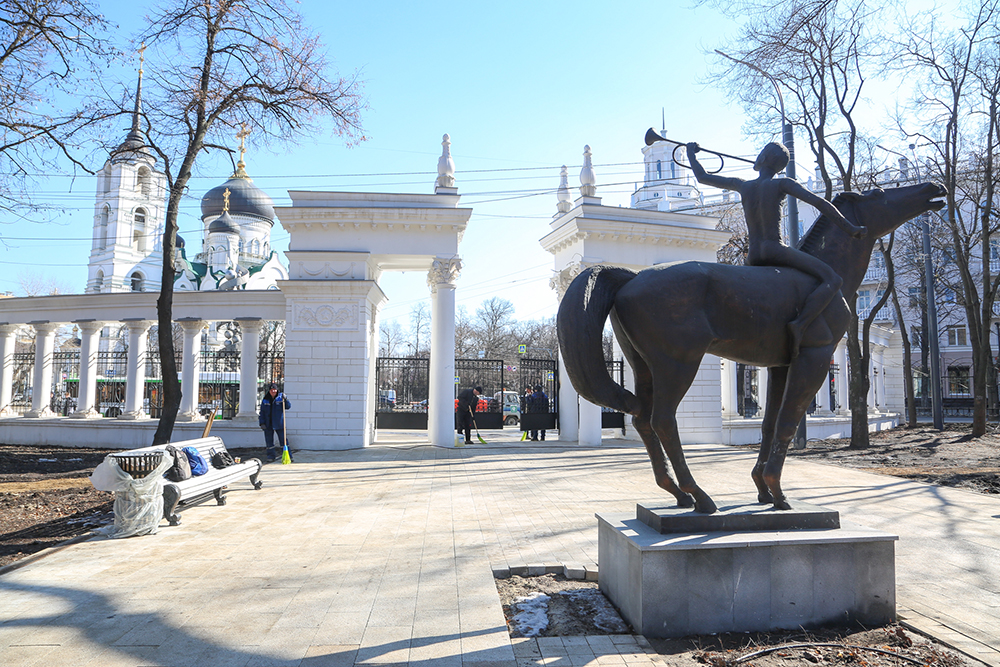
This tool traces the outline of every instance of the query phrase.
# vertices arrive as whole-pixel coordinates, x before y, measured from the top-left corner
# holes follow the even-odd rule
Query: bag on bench
[[[214,468],[222,469],[235,464],[235,460],[229,452],[224,450],[217,451],[213,449],[211,451],[211,462]]]
[[[171,466],[163,476],[174,482],[178,482],[192,478],[191,466],[187,454],[183,451],[171,445],[166,445],[165,450],[167,456],[171,457],[173,462]]]
[[[207,462],[197,449],[191,446],[185,446],[182,450],[187,456],[189,460],[192,476],[198,476],[203,475],[208,471],[209,467]]]

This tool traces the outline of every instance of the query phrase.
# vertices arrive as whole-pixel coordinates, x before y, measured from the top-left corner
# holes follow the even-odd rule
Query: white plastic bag
[[[105,479],[110,479],[105,490],[115,490],[114,515],[114,524],[98,530],[112,538],[119,538],[157,533],[159,521],[163,518],[163,474],[172,464],[172,457],[164,456],[159,465],[144,478],[134,479],[121,468],[114,456],[108,456],[98,468],[107,465],[112,469],[103,471],[98,482],[105,484]],[[95,469],[94,475],[91,479],[96,488],[100,488],[94,480],[99,470]]]
[[[95,489],[103,491],[117,491],[126,489],[128,484],[131,480],[131,476],[120,468],[114,460],[112,455],[108,455],[103,462],[96,467],[90,478],[90,480]]]

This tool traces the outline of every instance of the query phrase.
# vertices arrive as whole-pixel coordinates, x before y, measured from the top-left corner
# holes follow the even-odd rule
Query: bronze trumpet
[[[686,147],[687,143],[674,140],[663,136],[653,128],[649,128],[646,133],[645,138],[645,144],[649,146],[658,141],[662,141],[674,144],[676,145],[672,152],[672,158],[674,162],[683,167],[690,168],[690,166],[685,164],[678,159],[677,152],[681,147]],[[706,173],[713,174],[721,172],[724,166],[724,162],[725,158],[746,162],[753,165],[755,161],[744,158],[700,147],[700,151],[710,153],[720,157],[720,164],[718,168],[714,170],[706,170]]]

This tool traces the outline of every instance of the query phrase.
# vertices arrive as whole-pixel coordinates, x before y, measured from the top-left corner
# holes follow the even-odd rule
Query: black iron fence
[[[475,420],[478,429],[502,429],[504,422],[503,400],[496,400],[495,395],[503,396],[503,391],[507,389],[505,378],[505,365],[503,360],[495,359],[455,359],[455,396],[456,404],[458,391],[480,385],[483,389],[477,408]]]
[[[377,391],[375,418],[375,428],[390,429],[411,429],[426,430],[428,422],[429,372],[430,367],[428,358],[409,357],[381,357],[376,360],[376,373],[375,380]]]
[[[29,351],[13,354],[13,382],[10,409],[17,414],[24,414],[31,408],[34,361],[34,348]]]
[[[624,435],[625,424],[624,421],[624,413],[618,412],[610,409],[602,407],[602,428],[612,428],[621,429]],[[620,360],[606,360],[607,369],[609,374],[616,383],[623,387],[625,386],[624,373],[624,361]]]
[[[526,431],[547,430],[556,429],[558,408],[558,363],[556,359],[521,358],[518,364],[517,383],[514,387],[521,393],[520,412],[520,429]],[[536,402],[528,400],[525,394],[533,391],[539,385],[548,399],[548,410],[540,410]]]
[[[760,408],[759,391],[759,368],[737,362],[737,408],[738,414],[747,419],[757,416]]]

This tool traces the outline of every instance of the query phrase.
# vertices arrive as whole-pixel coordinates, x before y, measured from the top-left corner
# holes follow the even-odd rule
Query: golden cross
[[[224,203],[224,212],[228,212],[229,206],[230,191],[227,187],[223,193]]]
[[[245,123],[241,123],[241,127],[240,131],[235,135],[240,141],[239,152],[240,150],[240,162],[242,162],[246,151],[244,139],[249,136],[250,132],[247,128]]]

